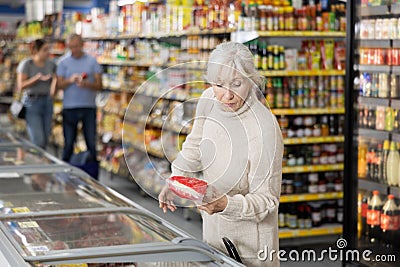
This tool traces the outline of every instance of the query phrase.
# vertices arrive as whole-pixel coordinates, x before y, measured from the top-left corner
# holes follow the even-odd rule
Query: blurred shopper
[[[90,157],[91,161],[97,161],[96,142],[96,107],[95,100],[97,91],[102,90],[102,85],[101,74],[102,70],[95,58],[87,54],[83,50],[83,41],[80,35],[72,34],[67,40],[67,46],[71,51],[60,59],[57,69],[57,88],[64,90],[63,107],[62,116],[63,114],[63,131],[65,143],[62,158],[64,161],[69,162],[72,156],[77,135],[77,127],[79,122],[82,121],[83,132],[87,148],[90,153]]]
[[[210,55],[207,67],[207,79],[212,86],[203,93],[198,102],[193,127],[176,159],[172,164],[172,176],[192,176],[200,171],[208,184],[207,192],[201,203],[197,203],[203,219],[203,241],[225,252],[223,237],[229,238],[237,248],[245,266],[279,266],[279,261],[275,254],[274,258],[263,261],[258,259],[259,252],[267,247],[269,251],[279,251],[278,226],[278,211],[282,174],[283,141],[280,129],[275,117],[260,99],[258,91],[264,87],[264,79],[254,66],[252,53],[242,44],[230,42],[220,44]],[[173,192],[165,186],[159,196],[160,209],[176,211]]]
[[[22,101],[26,109],[26,118],[28,135],[32,143],[44,149],[48,143],[51,132],[53,109],[53,103],[52,99],[55,93],[56,79],[56,64],[49,59],[49,44],[42,39],[37,39],[31,43],[31,50],[32,56],[21,61],[17,68],[17,86],[18,94],[22,94]]]

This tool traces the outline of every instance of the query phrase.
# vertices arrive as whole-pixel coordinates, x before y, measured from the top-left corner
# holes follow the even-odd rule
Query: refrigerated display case
[[[399,42],[400,36],[399,25],[400,4],[396,1],[347,1],[347,50],[346,89],[345,162],[344,197],[345,205],[344,214],[343,237],[348,243],[343,247],[347,251],[371,252],[367,258],[361,257],[357,260],[350,257],[343,260],[345,266],[399,266],[400,252],[400,246],[398,242],[400,235],[398,220],[399,211],[393,204],[385,206],[385,202],[396,201],[399,205],[400,193],[399,184],[391,182],[390,173],[399,175],[399,170],[391,169],[392,165],[398,169],[400,163],[399,159],[389,153],[398,154],[397,144],[400,140],[399,84],[400,48]]]
[[[2,146],[0,143],[0,170],[4,170],[8,169],[12,170],[16,168],[16,167],[26,169],[32,168],[45,165],[51,166],[54,165],[66,165],[65,163],[52,155],[37,147],[29,144],[23,141],[17,142],[19,141],[14,139],[15,143],[10,140],[11,143],[4,143]]]
[[[140,206],[98,183],[83,172],[73,167],[58,166],[27,170],[18,168],[11,172],[0,172],[0,256],[0,266],[86,266],[91,267],[110,266],[243,266],[230,258],[188,235],[167,222],[152,214]]]

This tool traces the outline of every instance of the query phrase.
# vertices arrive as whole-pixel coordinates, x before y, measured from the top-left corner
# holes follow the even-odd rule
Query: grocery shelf
[[[279,70],[273,71],[275,70],[267,71],[259,70],[260,74],[264,76],[270,77],[274,77],[289,76],[289,77],[294,76],[344,76],[346,71],[342,70]]]
[[[342,108],[295,108],[293,109],[272,109],[272,113],[276,115],[309,115],[328,114],[344,114],[346,109]]]
[[[87,40],[120,40],[125,39],[142,38],[155,39],[172,37],[176,37],[196,35],[208,35],[229,34],[236,30],[232,28],[226,29],[228,28],[221,28],[219,29],[206,29],[202,30],[198,29],[191,29],[179,31],[173,31],[165,33],[163,32],[158,32],[146,34],[127,34],[112,36],[107,36],[87,37],[83,39]]]
[[[366,178],[359,178],[358,181],[358,187],[359,189],[363,189],[369,191],[378,190],[381,194],[386,195],[387,195],[388,191],[388,185],[373,181],[365,179]]]
[[[391,70],[391,66],[385,65],[359,65],[358,68],[359,71],[372,72],[376,72],[389,73]]]
[[[135,93],[136,89],[137,88],[133,88],[133,89],[129,87],[125,86],[120,86],[122,87],[106,87],[101,90],[107,92],[120,93],[124,92],[131,93]]]
[[[323,200],[334,199],[339,199],[343,198],[343,192],[331,192],[327,193],[302,194],[281,195],[280,199],[280,203],[288,203],[294,202],[313,201]]]
[[[346,32],[336,31],[259,31],[257,32],[260,38],[261,37],[344,37],[346,36]]]
[[[389,107],[389,98],[379,98],[373,97],[359,96],[358,99],[358,103],[361,104],[372,106],[382,106]]]
[[[343,142],[344,140],[344,136],[322,136],[318,137],[312,137],[292,138],[284,138],[284,144],[287,145],[309,144],[322,143],[326,143]]]
[[[168,122],[165,122],[160,120],[154,121],[156,120],[151,120],[146,123],[147,126],[155,127],[156,128],[160,128],[164,130],[170,131],[175,133],[178,134],[188,135],[190,132],[190,130],[179,125],[172,124]]]
[[[368,39],[358,39],[360,48],[391,48],[391,44],[390,40],[369,39]]]
[[[395,109],[400,109],[400,99],[392,99],[391,102],[391,107]]]
[[[132,145],[132,147],[137,149],[150,155],[160,158],[165,158],[165,153],[164,155],[163,151],[148,147],[144,147],[146,146],[142,143],[138,142],[129,142],[130,145]]]
[[[388,6],[386,5],[383,5],[379,6],[362,6],[360,10],[360,13],[361,17],[374,16],[388,15],[389,13]]]
[[[398,187],[390,186],[389,188],[390,194],[392,194],[396,197],[394,198],[400,199],[400,187]]]
[[[282,168],[282,172],[285,174],[290,173],[295,173],[314,172],[334,171],[342,171],[344,168],[344,164],[328,164],[324,165],[315,165],[295,166],[286,166]]]
[[[385,140],[389,139],[389,132],[377,130],[371,129],[359,128],[358,131],[359,136],[365,137],[372,138],[384,141]]]
[[[308,229],[279,229],[279,237],[280,239],[291,238],[302,237],[317,236],[322,235],[341,234],[342,232],[342,225],[338,224],[329,224],[331,225],[326,225],[319,227],[315,227]]]
[[[103,107],[102,111],[107,114],[115,115],[121,117],[123,117],[125,114],[125,109],[117,110],[118,111],[114,110],[105,109]]]
[[[400,48],[400,40],[396,39],[398,40],[392,40],[392,47],[395,48]]]
[[[400,4],[392,4],[391,7],[391,14],[400,14]]]
[[[400,133],[392,133],[392,141],[399,142],[400,142]]]
[[[396,74],[400,74],[400,66],[392,66],[392,73]]]
[[[162,66],[162,64],[158,64],[149,62],[143,62],[135,60],[114,59],[100,58],[98,58],[97,60],[99,64],[103,65],[107,65],[126,66],[139,66],[143,67]]]

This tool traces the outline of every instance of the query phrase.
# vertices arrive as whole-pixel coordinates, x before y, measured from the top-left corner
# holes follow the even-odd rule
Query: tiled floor
[[[118,177],[111,178],[109,174],[102,171],[100,177],[100,182],[112,188],[116,191],[123,195],[150,211],[188,233],[196,238],[201,239],[202,232],[201,227],[202,224],[200,218],[198,218],[196,214],[192,214],[192,220],[185,220],[182,209],[179,209],[173,213],[169,212],[165,215],[158,206],[158,202],[154,199],[148,196],[141,195],[136,185],[127,179]],[[322,262],[304,262],[298,261],[294,262],[289,260],[281,263],[281,267],[311,267],[315,266],[334,267],[340,267],[342,262],[325,260]],[[287,252],[293,249],[315,249],[319,251],[324,249],[328,249],[329,243],[314,245],[311,248],[309,245],[305,246],[296,246],[286,247]]]

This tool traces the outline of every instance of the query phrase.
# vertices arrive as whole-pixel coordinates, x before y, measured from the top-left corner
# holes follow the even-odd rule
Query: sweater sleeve
[[[172,176],[177,175],[191,176],[193,173],[200,172],[202,169],[200,158],[201,158],[200,143],[202,139],[203,131],[203,126],[206,119],[207,113],[211,110],[212,106],[212,88],[205,90],[199,100],[196,109],[196,113],[192,129],[182,146],[182,150],[178,154],[177,158],[171,163]]]
[[[249,187],[249,191],[246,195],[238,194],[231,196],[227,195],[228,201],[227,207],[220,213],[225,219],[234,221],[241,220],[250,220],[258,222],[262,221],[271,213],[276,212],[279,205],[279,200],[281,187],[282,171],[283,142],[281,133],[275,119],[273,119],[274,129],[265,135],[260,139],[252,140],[250,145],[249,171],[247,176]],[[275,140],[273,143],[265,141],[267,140]]]

